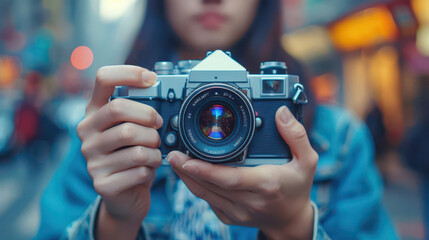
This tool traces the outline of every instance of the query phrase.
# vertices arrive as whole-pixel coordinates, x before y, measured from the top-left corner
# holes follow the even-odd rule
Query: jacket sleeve
[[[95,238],[94,232],[95,228],[96,218],[100,204],[102,200],[101,196],[97,196],[95,202],[88,207],[81,217],[76,220],[67,226],[60,239],[63,240],[94,240]],[[149,236],[145,235],[144,229],[142,224],[141,229],[140,227],[136,240],[150,240]]]
[[[41,208],[41,223],[37,234],[34,239],[36,240],[41,239],[45,240],[50,239],[81,240],[82,239],[94,240],[94,227],[99,206],[102,199],[94,190],[92,180],[87,172],[86,162],[80,151],[81,143],[76,134],[73,134],[70,151],[61,163],[53,177],[50,181],[42,196],[40,210]],[[149,239],[143,230],[143,225],[139,232],[137,239]]]
[[[316,204],[312,201],[311,204],[312,205],[314,214],[313,215],[313,233],[312,240],[331,240],[331,239],[327,234],[323,227],[321,225],[319,221],[319,217],[318,208]],[[267,238],[259,229],[256,239],[259,240],[267,240]]]
[[[58,239],[69,224],[80,217],[85,211],[94,201],[97,195],[93,188],[92,181],[86,170],[86,162],[81,154],[80,149],[81,143],[76,133],[72,137],[71,147],[69,152],[59,166],[56,172],[50,181],[42,196],[40,205],[41,213],[41,221],[39,230],[34,239]]]
[[[341,166],[339,173],[332,182],[331,210],[321,220],[321,224],[328,234],[333,239],[397,239],[396,233],[390,220],[382,205],[383,186],[382,181],[374,161],[374,152],[372,139],[368,130],[364,124],[352,118],[349,125],[348,123],[344,141],[340,143],[343,146],[341,150],[342,155]]]

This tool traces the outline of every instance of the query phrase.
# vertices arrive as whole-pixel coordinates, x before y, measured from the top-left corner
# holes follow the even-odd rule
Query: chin
[[[199,39],[198,41],[194,41],[191,43],[192,45],[193,46],[199,50],[204,51],[208,51],[212,50],[221,49],[225,50],[229,48],[232,44],[231,41],[227,41],[226,39],[221,39],[217,37],[212,37],[214,38],[207,38]]]

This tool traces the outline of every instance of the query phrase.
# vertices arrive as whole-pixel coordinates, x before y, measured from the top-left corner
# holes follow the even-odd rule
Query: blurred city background
[[[0,0],[0,239],[29,239],[35,234],[39,223],[39,197],[58,164],[68,152],[71,135],[75,134],[75,127],[83,115],[88,94],[98,68],[104,65],[124,63],[144,16],[145,0]],[[308,68],[311,76],[311,86],[318,102],[344,105],[367,123],[373,135],[377,152],[376,160],[384,179],[386,188],[384,202],[402,239],[424,239],[423,208],[423,181],[428,182],[429,156],[424,163],[401,157],[401,152],[413,152],[410,146],[428,138],[429,52],[429,0],[283,0],[285,13],[283,43],[284,48]]]

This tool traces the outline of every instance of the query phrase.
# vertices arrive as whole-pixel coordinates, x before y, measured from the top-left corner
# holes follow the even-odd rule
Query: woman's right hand
[[[103,198],[98,213],[97,224],[95,233],[98,239],[135,239],[139,228],[150,207],[150,188],[154,178],[155,171],[161,164],[161,154],[158,148],[160,144],[160,138],[156,129],[160,128],[163,123],[161,116],[151,107],[131,100],[123,99],[116,99],[108,102],[116,86],[150,87],[156,81],[156,74],[140,67],[134,66],[107,66],[99,69],[91,97],[86,109],[86,117],[79,123],[77,130],[82,143],[81,151],[87,162],[87,170],[92,179],[96,192]]]

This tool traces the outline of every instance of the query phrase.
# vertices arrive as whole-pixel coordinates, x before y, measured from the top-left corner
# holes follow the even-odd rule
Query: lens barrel
[[[200,159],[211,162],[227,162],[241,155],[247,148],[253,137],[255,129],[255,113],[252,105],[248,97],[241,91],[237,88],[228,84],[218,83],[211,83],[202,86],[193,91],[187,96],[182,105],[179,112],[179,135],[184,146],[191,154]]]

